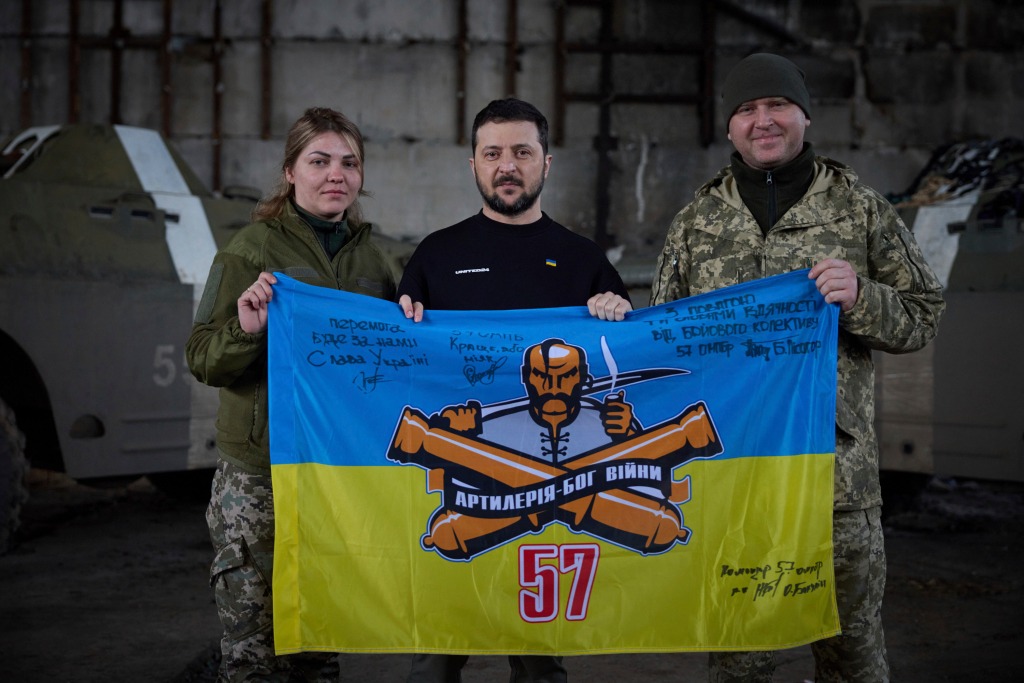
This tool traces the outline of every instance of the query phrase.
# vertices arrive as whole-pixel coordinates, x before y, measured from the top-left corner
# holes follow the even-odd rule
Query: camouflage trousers
[[[837,605],[842,633],[838,636],[813,643],[811,647],[815,662],[815,681],[819,683],[887,683],[890,679],[881,616],[881,607],[885,583],[886,565],[880,507],[847,512],[834,511],[833,526],[834,561]],[[712,683],[771,683],[775,667],[775,657],[773,652],[723,652],[710,654],[709,679]]]
[[[253,681],[286,682],[317,681],[339,681],[339,669],[336,655],[313,653],[284,656],[275,656],[273,632],[272,578],[274,535],[273,495],[270,476],[249,473],[234,465],[221,460],[213,479],[210,502],[206,516],[215,553],[210,576],[223,632],[218,682]]]

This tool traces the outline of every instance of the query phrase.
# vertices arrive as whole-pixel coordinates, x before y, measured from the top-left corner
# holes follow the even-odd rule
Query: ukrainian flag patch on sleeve
[[[547,266],[555,267],[558,265],[557,264],[556,260],[548,258],[545,262]]]

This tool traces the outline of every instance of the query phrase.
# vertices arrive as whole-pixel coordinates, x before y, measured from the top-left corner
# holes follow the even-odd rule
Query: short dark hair
[[[538,140],[545,155],[548,151],[548,144],[549,128],[547,120],[539,110],[531,104],[515,98],[510,97],[499,100],[493,100],[475,116],[473,125],[471,143],[473,152],[475,153],[478,129],[484,124],[492,122],[498,123],[523,121],[534,123],[538,130]]]

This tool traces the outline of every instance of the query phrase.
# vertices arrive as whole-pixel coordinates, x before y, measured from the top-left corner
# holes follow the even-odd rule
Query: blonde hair
[[[283,213],[287,200],[294,198],[294,185],[287,180],[286,172],[293,167],[303,149],[315,138],[323,133],[332,132],[342,137],[348,144],[355,154],[361,178],[364,177],[364,148],[363,137],[357,126],[340,112],[324,107],[313,107],[306,110],[302,116],[292,124],[286,139],[284,158],[281,167],[281,174],[273,191],[261,199],[253,210],[252,217],[254,221],[279,217]],[[344,214],[352,226],[362,223],[361,209],[357,198]],[[361,188],[358,196],[371,196]]]

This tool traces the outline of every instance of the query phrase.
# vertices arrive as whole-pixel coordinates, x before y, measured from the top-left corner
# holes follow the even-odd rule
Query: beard
[[[476,175],[476,183],[479,191],[487,206],[498,214],[510,217],[517,217],[534,206],[543,190],[544,182],[543,176],[533,188],[526,189],[517,199],[510,203],[500,197],[496,191],[488,192],[480,178]],[[495,184],[511,182],[521,187],[525,187],[524,183],[518,178],[510,176],[500,176],[495,180]]]
[[[535,423],[542,426],[551,427],[553,423],[562,427],[567,426],[573,422],[581,410],[580,391],[574,391],[570,394],[561,393],[539,395],[535,387],[529,386],[527,392],[530,400],[528,408],[528,412]]]

